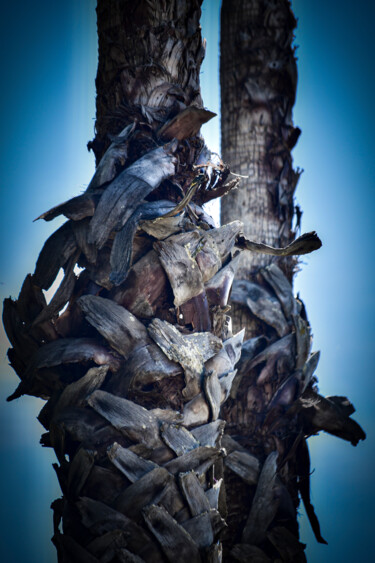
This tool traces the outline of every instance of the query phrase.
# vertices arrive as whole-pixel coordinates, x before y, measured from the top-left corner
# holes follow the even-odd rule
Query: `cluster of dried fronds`
[[[4,324],[13,347],[8,356],[21,381],[11,400],[26,393],[48,399],[38,418],[46,429],[41,444],[54,448],[59,462],[55,467],[64,496],[54,503],[55,540],[61,561],[125,561],[137,557],[146,561],[219,559],[221,531],[225,528],[224,466],[237,474],[256,491],[243,536],[244,546],[235,548],[234,554],[263,539],[279,505],[274,490],[283,488],[275,468],[286,460],[273,442],[267,460],[259,459],[228,435],[223,439],[224,424],[219,411],[242,377],[262,366],[256,384],[270,387],[269,404],[259,406],[259,412],[266,415],[266,424],[275,426],[280,409],[294,418],[304,411],[310,432],[330,428],[330,412],[340,412],[340,428],[352,424],[341,404],[321,398],[310,388],[317,355],[309,357],[310,335],[301,305],[293,298],[290,285],[276,266],[263,272],[275,295],[258,287],[235,283],[232,300],[244,300],[254,313],[273,326],[281,338],[274,343],[247,341],[239,373],[235,367],[240,358],[243,332],[232,336],[227,304],[241,249],[247,248],[274,253],[303,253],[321,245],[315,234],[306,235],[282,251],[253,243],[243,237],[239,220],[216,229],[200,204],[236,185],[226,181],[228,170],[195,136],[188,145],[183,139],[191,133],[191,121],[197,117],[194,108],[163,130],[163,137],[181,137],[149,150],[141,126],[128,126],[115,140],[104,155],[86,192],[41,215],[48,221],[61,214],[69,219],[47,240],[39,256],[34,274],[27,276],[17,301],[4,301]],[[50,288],[62,267],[65,277],[47,305],[43,291]],[[270,375],[276,363],[280,372],[280,386],[271,394]],[[269,539],[277,546],[282,531],[275,527]],[[304,444],[299,435],[293,448]],[[302,497],[308,504],[308,485]],[[134,161],[130,155],[145,153]],[[308,466],[301,475],[308,479]],[[291,373],[287,378],[281,377],[288,369]]]
[[[310,464],[306,438],[322,429],[356,444],[365,434],[350,417],[354,409],[346,398],[319,396],[314,375],[320,353],[311,353],[310,329],[302,302],[294,298],[291,285],[276,263],[261,269],[252,280],[234,280],[241,253],[259,252],[281,256],[300,255],[320,247],[316,233],[307,233],[282,249],[246,239],[240,220],[217,228],[201,205],[236,188],[239,180],[229,180],[229,167],[207,149],[197,131],[213,114],[202,108],[199,89],[199,70],[204,51],[199,30],[199,0],[187,3],[161,1],[158,9],[149,1],[116,2],[98,2],[100,53],[97,86],[97,136],[92,145],[99,164],[86,192],[40,215],[48,221],[62,214],[68,219],[44,244],[33,274],[25,278],[18,300],[5,300],[3,321],[12,346],[7,355],[21,381],[10,400],[27,393],[47,400],[38,418],[46,430],[41,443],[55,450],[58,462],[55,467],[63,495],[54,502],[54,540],[61,563],[192,561],[248,561],[305,561],[304,546],[299,541],[296,513],[300,494],[318,540],[323,541],[310,499],[309,480]],[[243,342],[244,331],[232,335],[229,298],[267,328],[264,334]],[[44,296],[63,269],[63,279],[48,305]]]

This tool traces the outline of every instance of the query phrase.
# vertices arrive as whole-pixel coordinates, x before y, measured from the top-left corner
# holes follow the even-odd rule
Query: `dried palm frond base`
[[[244,331],[233,336],[227,306],[240,250],[254,244],[243,239],[239,220],[215,229],[200,204],[234,187],[233,181],[225,185],[228,169],[208,152],[199,136],[186,141],[178,131],[179,123],[186,128],[187,118],[175,120],[164,133],[172,131],[176,139],[149,149],[141,125],[128,126],[109,147],[85,193],[41,215],[47,221],[63,213],[69,220],[47,240],[38,258],[34,274],[26,277],[17,301],[4,300],[4,324],[12,346],[7,355],[21,382],[9,400],[27,393],[47,400],[38,418],[47,431],[40,440],[44,446],[54,448],[59,463],[54,465],[63,495],[54,502],[54,541],[61,562],[221,561],[221,536],[231,546],[230,560],[244,561],[305,560],[294,526],[296,502],[288,493],[289,480],[295,478],[318,539],[320,530],[309,498],[309,462],[305,436],[323,429],[355,443],[365,435],[349,417],[353,409],[342,397],[323,398],[315,391],[313,375],[319,355],[310,353],[310,332],[302,304],[293,298],[290,284],[275,265],[263,271],[268,290],[255,283],[235,281],[231,299],[246,306],[275,332],[273,337],[246,341],[239,364]],[[253,429],[247,443],[237,443],[230,412],[244,407],[243,396],[236,400],[236,391],[244,377],[249,383],[243,419]],[[238,536],[226,539],[236,517],[234,496],[240,489],[247,495],[249,512],[240,516],[244,523]],[[43,290],[49,289],[62,268],[63,280],[48,305]],[[257,442],[266,443],[266,457],[258,455]],[[297,451],[298,467],[290,468],[289,459]],[[231,435],[224,435],[223,413]],[[231,490],[233,478],[240,479],[240,485]]]

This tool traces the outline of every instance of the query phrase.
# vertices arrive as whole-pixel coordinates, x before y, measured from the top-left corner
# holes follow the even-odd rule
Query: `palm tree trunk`
[[[306,393],[315,393],[308,385],[316,359],[306,357],[308,331],[302,308],[292,300],[278,271],[266,270],[285,311],[285,319],[279,314],[257,351],[273,341],[276,346],[269,354],[281,377],[262,428],[254,427],[250,449],[240,429],[260,420],[250,408],[250,417],[236,417],[245,402],[242,389],[235,409],[233,397],[242,377],[247,386],[248,374],[236,370],[244,332],[233,334],[226,304],[241,253],[255,250],[278,255],[306,252],[316,247],[317,239],[310,235],[281,251],[246,239],[240,220],[216,229],[201,204],[230,191],[238,181],[226,181],[230,170],[206,148],[198,130],[213,114],[203,108],[199,88],[199,70],[204,51],[199,27],[200,1],[98,1],[99,54],[96,136],[89,146],[94,150],[98,166],[86,192],[40,215],[47,222],[62,214],[68,219],[43,245],[34,273],[26,277],[17,301],[5,299],[3,321],[12,346],[7,355],[21,381],[9,400],[28,394],[47,400],[38,418],[47,430],[40,442],[54,449],[58,462],[54,465],[63,495],[54,502],[54,540],[60,562],[131,561],[221,561],[220,538],[226,525],[225,475],[229,509],[229,530],[233,530],[233,500],[239,491],[255,498],[244,528],[234,528],[235,542],[243,533],[243,541],[227,558],[265,557],[263,550],[290,549],[289,520],[282,526],[288,513],[291,467],[303,482],[299,488],[308,507],[308,451],[296,433],[301,410],[306,407],[304,427],[309,434],[333,421],[328,409],[341,411],[343,429],[333,424],[332,433],[345,431],[353,442],[358,436],[347,421],[350,408],[336,400],[316,403],[317,394],[290,405],[292,389],[306,387]],[[285,452],[299,449],[298,465],[284,456],[276,478],[275,444]],[[42,292],[50,288],[62,268],[63,280],[48,305]],[[263,370],[259,377],[261,391],[267,399],[274,385]],[[292,433],[284,440],[285,421],[278,425],[280,409],[289,416]],[[225,411],[230,431],[224,438],[221,406],[229,401],[231,407]],[[256,370],[266,362],[246,348],[246,355]],[[295,360],[296,371],[285,388],[281,376]],[[282,347],[293,340],[297,359],[280,351],[279,333]],[[261,294],[262,309],[267,310],[270,294]],[[244,288],[238,285],[233,292],[242,301]],[[301,546],[294,540],[293,548],[299,555]],[[260,297],[252,287],[253,302]],[[264,428],[270,431],[264,446]],[[268,506],[266,517],[259,507]]]
[[[223,421],[219,419],[220,404],[229,396],[244,333],[232,336],[226,301],[231,285],[233,266],[230,254],[241,226],[237,221],[216,230],[200,205],[232,188],[224,184],[229,170],[207,150],[198,134],[201,124],[214,115],[202,107],[199,88],[199,71],[204,52],[199,26],[200,2],[142,2],[98,0],[99,55],[96,136],[89,146],[94,149],[98,166],[86,192],[40,215],[47,222],[62,214],[68,219],[44,244],[33,274],[26,277],[17,301],[5,299],[3,321],[12,346],[7,355],[21,382],[9,400],[28,394],[48,400],[38,417],[46,430],[40,442],[46,447],[54,447],[58,462],[54,465],[63,495],[54,502],[54,541],[60,562],[131,561],[220,561],[221,548],[217,538],[225,525],[221,482]],[[63,280],[48,305],[42,292],[50,288],[62,267]]]
[[[187,3],[162,1],[154,2],[141,1],[136,3],[123,0],[107,2],[99,1],[97,7],[99,50],[99,60],[96,80],[97,94],[96,137],[92,145],[98,162],[109,144],[109,138],[133,121],[147,123],[153,131],[159,129],[163,123],[191,104],[202,108],[199,81],[200,68],[204,55],[204,50],[199,25],[201,0],[192,0]]]
[[[260,561],[305,561],[304,546],[299,542],[297,510],[301,496],[317,540],[324,543],[317,519],[310,501],[309,480],[310,463],[306,437],[323,429],[355,444],[365,437],[363,431],[349,416],[354,410],[347,399],[338,397],[324,398],[318,395],[314,373],[320,353],[311,353],[310,329],[303,303],[293,297],[291,281],[297,265],[295,257],[278,257],[248,252],[242,255],[231,297],[233,328],[247,328],[243,351],[231,397],[222,408],[222,415],[226,422],[226,433],[240,445],[243,453],[257,456],[263,469],[257,487],[244,482],[227,466],[225,474],[228,509],[228,530],[224,540],[224,553],[243,562],[257,556]],[[300,172],[293,170],[291,152],[301,131],[292,122],[292,111],[296,92],[297,72],[292,39],[296,23],[288,0],[271,3],[265,0],[223,0],[221,15],[221,62],[220,69],[221,91],[222,155],[234,172],[242,176],[240,187],[222,199],[221,218],[224,224],[231,216],[243,221],[245,236],[270,245],[285,246],[293,241],[300,226],[300,210],[294,207],[294,193]],[[294,210],[296,221],[292,228]]]
[[[221,78],[222,148],[225,161],[231,162],[233,171],[245,176],[241,181],[241,189],[231,193],[222,203],[222,222],[234,215],[246,219],[244,231],[248,237],[276,246],[287,246],[295,236],[292,230],[293,206],[293,195],[300,174],[293,170],[291,152],[300,132],[292,123],[292,108],[294,104],[297,80],[296,63],[292,46],[293,32],[296,23],[287,1],[278,2],[273,5],[263,2],[224,2],[222,7],[221,42]],[[275,261],[275,258],[262,255],[245,254],[238,275],[246,278],[250,273]],[[289,258],[282,261],[288,277],[292,275],[293,260]]]

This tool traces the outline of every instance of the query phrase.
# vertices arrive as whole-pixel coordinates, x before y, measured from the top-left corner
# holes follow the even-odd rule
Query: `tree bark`
[[[3,321],[10,341],[9,360],[21,380],[9,401],[28,394],[47,400],[38,418],[46,430],[40,443],[55,450],[58,462],[54,465],[63,495],[54,504],[54,540],[60,562],[131,561],[221,561],[221,543],[227,513],[225,487],[229,504],[228,560],[266,559],[277,552],[283,560],[303,560],[295,529],[295,479],[313,522],[315,515],[309,499],[309,458],[303,436],[321,428],[356,443],[364,434],[350,418],[351,407],[339,398],[319,398],[310,384],[317,358],[309,355],[309,331],[302,306],[292,299],[289,283],[280,270],[268,269],[260,272],[275,294],[245,279],[234,287],[231,296],[253,308],[261,322],[271,327],[266,335],[247,344],[241,370],[237,370],[244,333],[232,334],[227,302],[241,251],[260,250],[278,255],[310,249],[317,237],[307,236],[288,249],[276,250],[245,238],[238,220],[216,229],[201,204],[234,189],[227,166],[206,148],[198,129],[214,115],[202,107],[198,78],[203,49],[199,26],[200,2],[98,1],[99,56],[96,137],[90,144],[98,160],[95,174],[84,193],[43,213],[39,218],[49,221],[63,214],[68,220],[45,242],[32,275],[27,275],[17,300],[5,299]],[[42,292],[50,288],[62,268],[65,276],[48,305]],[[225,437],[222,413],[227,417],[229,430]],[[248,513],[236,497],[242,492]],[[298,424],[304,411],[302,435]],[[290,461],[290,451],[300,454]]]
[[[306,438],[322,429],[333,434],[336,422],[341,429],[335,434],[355,444],[366,435],[349,416],[355,411],[352,406],[344,413],[345,398],[325,399],[318,395],[314,373],[320,353],[311,353],[310,328],[302,301],[294,298],[291,284],[297,261],[295,257],[278,257],[247,252],[242,255],[232,290],[231,309],[234,330],[245,327],[246,333],[237,377],[230,398],[221,410],[226,423],[226,443],[230,446],[232,438],[244,448],[242,452],[257,456],[261,463],[261,471],[257,487],[241,479],[226,465],[225,478],[228,508],[228,529],[224,539],[224,557],[243,561],[258,557],[260,561],[305,561],[304,545],[299,542],[297,509],[301,497],[317,540],[325,544],[310,498],[309,478],[310,462]],[[300,134],[299,128],[293,125],[292,112],[296,92],[297,72],[293,45],[293,33],[296,23],[288,0],[278,2],[230,0],[223,0],[221,14],[221,61],[220,70],[221,94],[222,154],[234,172],[242,176],[239,189],[231,192],[222,201],[220,219],[224,222],[234,216],[243,222],[245,237],[274,246],[286,246],[291,243],[300,227],[300,209],[294,206],[294,192],[301,172],[293,170],[291,152]],[[330,411],[334,425],[328,424],[307,404],[314,404]],[[292,227],[294,209],[296,220]]]
[[[89,146],[94,149],[98,165],[86,192],[45,212],[38,218],[49,221],[63,214],[68,220],[47,240],[40,253],[33,275],[27,275],[17,300],[5,299],[3,321],[12,347],[8,352],[10,362],[22,381],[8,401],[28,394],[48,400],[37,418],[46,429],[40,443],[55,450],[58,462],[54,465],[63,495],[54,502],[54,538],[60,562],[131,561],[219,561],[221,556],[219,537],[225,522],[220,478],[224,453],[221,444],[224,423],[219,418],[220,406],[229,396],[244,333],[232,336],[226,303],[233,277],[225,275],[232,266],[231,253],[242,225],[237,221],[216,230],[200,204],[231,189],[225,183],[229,170],[205,146],[198,129],[215,114],[203,109],[199,88],[199,71],[204,52],[199,26],[200,2],[140,2],[99,0],[98,7],[99,56],[96,136]],[[65,275],[48,305],[43,292],[51,287],[61,268]]]
[[[96,137],[92,145],[98,162],[109,144],[109,138],[134,121],[147,123],[154,132],[169,119],[188,106],[202,107],[199,82],[200,67],[204,56],[204,48],[199,25],[201,0],[193,0],[188,2],[166,1],[149,2],[145,0],[138,2],[131,2],[127,0],[116,0],[109,2],[99,0],[97,7],[99,50],[98,70],[96,80],[97,95],[96,102]]]
[[[221,220],[224,224],[231,217],[237,217],[244,222],[244,233],[249,238],[275,246],[287,246],[294,238],[295,234],[292,230],[293,206],[293,197],[299,175],[292,167],[291,150],[298,139],[299,131],[292,123],[292,109],[295,98],[297,79],[296,62],[292,46],[293,32],[296,23],[288,1],[274,3],[240,1],[228,2],[223,0],[221,16],[221,58],[220,69],[221,91],[222,154],[225,162],[230,162],[232,171],[241,175],[241,189],[232,192],[222,202]],[[245,253],[238,271],[238,278],[245,278],[272,262],[277,262],[291,280],[295,259],[279,259],[261,254]]]

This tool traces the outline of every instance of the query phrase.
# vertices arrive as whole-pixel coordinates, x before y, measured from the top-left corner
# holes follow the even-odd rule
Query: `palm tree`
[[[282,251],[253,242],[241,233],[243,226],[238,220],[216,229],[202,208],[202,204],[235,188],[238,180],[228,180],[229,168],[208,151],[198,133],[201,124],[213,115],[203,108],[199,90],[199,70],[204,51],[199,28],[200,2],[142,2],[137,4],[124,0],[98,2],[99,55],[96,136],[90,144],[97,159],[97,169],[85,193],[57,206],[39,217],[48,221],[63,214],[68,220],[47,240],[39,256],[34,273],[26,277],[17,301],[5,300],[3,321],[12,346],[7,356],[22,381],[10,399],[28,394],[48,400],[38,417],[46,430],[41,444],[55,449],[58,462],[55,467],[63,495],[54,502],[54,540],[60,561],[121,561],[220,560],[221,547],[218,541],[226,525],[225,487],[229,501],[229,525],[231,530],[232,476],[241,475],[241,482],[261,492],[277,460],[272,451],[264,464],[263,451],[250,452],[230,435],[223,438],[224,423],[219,412],[242,374],[236,373],[243,333],[232,333],[227,301],[241,251],[259,251],[276,254],[303,253],[320,245],[315,236],[306,236]],[[261,553],[253,540],[252,520],[259,526],[259,517],[251,514],[247,546],[234,549],[237,559]],[[51,286],[62,267],[64,277],[48,306],[42,292]],[[273,528],[273,546],[282,542]],[[282,495],[285,488],[279,480],[275,486]]]
[[[241,226],[238,221],[216,230],[200,205],[232,188],[233,183],[225,184],[229,170],[209,152],[198,133],[201,124],[214,115],[202,107],[199,88],[199,70],[204,52],[199,26],[200,2],[139,3],[98,1],[99,56],[96,137],[90,144],[97,158],[97,171],[85,192],[39,216],[48,221],[63,214],[68,220],[47,240],[40,254],[33,275],[27,275],[17,300],[5,299],[3,321],[12,346],[7,357],[22,381],[9,400],[28,394],[48,400],[38,417],[46,430],[41,444],[55,449],[58,462],[54,465],[63,495],[54,502],[54,540],[60,561],[146,561],[218,559],[221,545],[216,540],[225,522],[219,512],[223,422],[219,418],[220,405],[228,396],[241,346],[242,334],[232,335],[225,301],[230,287],[231,253]],[[49,304],[42,293],[51,287],[62,267],[65,275]]]
[[[319,352],[311,352],[311,331],[304,306],[300,298],[294,299],[291,282],[298,265],[296,258],[245,253],[238,268],[231,295],[233,327],[246,327],[243,351],[231,396],[221,411],[226,423],[226,432],[241,446],[238,450],[258,457],[262,471],[257,486],[245,482],[226,465],[225,480],[227,485],[228,529],[223,545],[233,558],[244,561],[257,556],[260,560],[305,561],[304,546],[299,541],[297,511],[301,496],[317,541],[325,543],[310,498],[310,464],[307,437],[323,430],[355,444],[366,437],[358,424],[349,417],[355,409],[345,397],[323,397],[319,395],[314,374],[319,358]],[[223,199],[221,216],[224,223],[234,216],[244,222],[244,235],[271,245],[284,246],[291,243],[300,229],[301,210],[294,206],[294,195],[300,172],[293,170],[291,152],[301,131],[293,125],[292,114],[297,82],[297,72],[292,40],[296,23],[288,0],[269,2],[262,0],[252,2],[223,0],[221,15],[222,155],[234,172],[242,175],[240,188]]]

